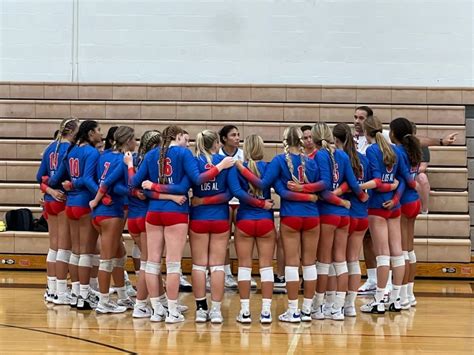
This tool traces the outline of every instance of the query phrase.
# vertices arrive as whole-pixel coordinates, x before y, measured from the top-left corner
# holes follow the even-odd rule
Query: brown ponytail
[[[351,166],[356,176],[356,177],[360,178],[363,174],[362,173],[362,168],[361,164],[353,139],[351,130],[348,124],[344,123],[338,123],[333,129],[333,135],[340,140],[343,144],[343,148],[350,158]]]
[[[168,178],[164,175],[165,167],[165,163],[167,152],[169,148],[171,141],[175,140],[178,135],[183,133],[183,129],[176,125],[172,125],[167,127],[163,130],[162,137],[162,141],[160,145],[159,162],[158,160],[159,166],[159,178],[158,182],[161,184],[168,184]]]

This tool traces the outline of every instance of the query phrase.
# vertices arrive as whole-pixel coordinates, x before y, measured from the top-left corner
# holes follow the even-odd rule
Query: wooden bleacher
[[[185,127],[192,136],[206,128],[217,130],[229,121],[239,127],[242,138],[253,133],[261,134],[265,141],[265,158],[270,159],[282,149],[281,138],[284,129],[289,125],[298,125],[323,121],[333,124],[339,122],[351,122],[355,107],[362,104],[370,105],[386,126],[393,117],[404,116],[417,123],[419,136],[440,137],[455,131],[459,133],[456,145],[448,147],[431,147],[431,161],[428,173],[432,189],[430,199],[430,215],[418,217],[416,225],[416,253],[419,261],[430,263],[471,263],[470,225],[468,211],[465,105],[474,103],[474,90],[467,88],[375,87],[274,85],[230,85],[71,83],[13,83],[0,82],[0,218],[8,210],[21,207],[30,207],[37,216],[40,211],[38,201],[41,195],[35,177],[43,149],[48,143],[63,117],[74,116],[83,119],[98,119],[104,133],[112,125],[128,125],[135,128],[137,137],[150,128],[161,130],[172,122]],[[0,253],[11,255],[45,254],[48,248],[47,233],[9,232],[0,233]],[[458,277],[472,276],[472,268],[459,268]],[[441,273],[426,273],[442,277]]]

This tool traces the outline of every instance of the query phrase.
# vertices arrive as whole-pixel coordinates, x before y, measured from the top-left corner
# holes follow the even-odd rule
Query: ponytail
[[[301,183],[301,181],[293,174],[294,168],[293,164],[289,150],[290,147],[294,147],[299,149],[300,153],[300,158],[304,183],[307,183],[308,181],[305,170],[306,157],[304,153],[304,149],[303,134],[300,128],[296,126],[291,126],[286,128],[283,134],[283,143],[285,155],[285,160],[290,173],[291,177],[294,182]]]
[[[215,142],[218,142],[219,138],[218,134],[216,132],[209,130],[205,130],[198,133],[196,137],[196,156],[199,157],[204,156],[208,164],[212,166],[212,159],[211,150]]]
[[[159,160],[158,162],[159,166],[159,178],[158,182],[161,184],[168,184],[168,177],[164,173],[165,169],[166,157],[171,141],[175,140],[178,135],[183,133],[183,129],[175,125],[172,125],[167,127],[163,130],[163,134],[162,141],[160,145]]]
[[[384,165],[387,167],[392,167],[396,162],[396,155],[391,145],[385,138],[382,133],[383,127],[381,122],[377,117],[372,116],[364,120],[364,130],[368,136],[374,138],[380,149],[382,153]]]
[[[403,145],[408,156],[411,167],[416,166],[420,163],[422,158],[421,145],[418,139],[414,134],[413,125],[408,119],[401,117],[392,120],[390,124],[390,129],[394,138],[401,144]]]
[[[331,171],[332,179],[334,179],[334,171],[336,164],[334,154],[334,149],[331,144],[334,140],[333,135],[329,127],[326,123],[322,122],[323,123],[317,123],[313,126],[312,131],[313,142],[314,142],[316,146],[327,151],[330,157],[331,163]]]
[[[264,153],[263,155],[264,143],[262,137],[252,134],[245,138],[243,148],[245,157],[247,161],[248,165],[248,169],[255,175],[260,178],[261,176],[260,172],[257,165],[257,161],[263,160]],[[262,190],[249,183],[249,187],[252,195],[256,196],[260,196],[263,194]]]
[[[359,178],[363,176],[362,166],[356,149],[351,130],[348,124],[344,123],[339,123],[334,127],[333,131],[333,135],[340,140],[343,144],[343,149],[348,155],[350,159],[352,169],[355,175]]]

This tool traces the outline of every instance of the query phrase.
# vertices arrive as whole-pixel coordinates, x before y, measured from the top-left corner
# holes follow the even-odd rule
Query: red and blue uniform
[[[399,167],[397,177],[399,184],[395,194],[395,200],[399,199],[401,206],[401,213],[408,218],[416,218],[420,211],[421,207],[421,202],[417,191],[416,190],[416,183],[415,179],[418,174],[419,165],[415,166],[411,166],[406,150],[401,144],[395,147],[399,161]]]
[[[44,210],[47,215],[57,215],[65,210],[65,202],[56,201],[52,196],[46,193],[47,184],[44,184],[45,178],[48,180],[52,178],[57,172],[61,161],[63,161],[65,155],[70,145],[69,141],[60,143],[57,141],[53,141],[44,151],[41,163],[36,176],[36,180],[41,184],[41,189],[44,193]],[[50,186],[52,187],[64,191],[60,183]]]
[[[71,185],[71,190],[67,192],[66,211],[67,216],[71,219],[79,219],[84,215],[90,213],[89,202],[94,198],[98,188],[97,179],[97,164],[100,155],[98,150],[88,144],[81,146],[76,145],[72,148],[61,163],[57,173],[48,182],[49,186],[56,186],[59,182],[70,179]]]
[[[352,192],[347,195],[347,199],[351,202],[351,206],[349,212],[350,218],[349,235],[354,232],[367,230],[368,226],[368,201],[363,202]],[[360,161],[361,167],[362,176],[356,176],[359,185],[364,183],[370,180],[369,169],[369,163],[365,155],[358,152],[358,156]]]
[[[229,172],[229,176],[228,181],[232,194],[239,199],[240,205],[236,217],[236,226],[248,236],[257,237],[261,237],[266,235],[274,229],[273,211],[264,209],[265,200],[271,199],[271,191],[269,187],[265,189],[261,190],[261,194],[257,196],[252,194],[250,189],[248,180],[240,174],[237,168],[233,167]],[[260,161],[256,163],[260,176],[264,176],[268,163]],[[246,162],[243,166],[248,167]]]

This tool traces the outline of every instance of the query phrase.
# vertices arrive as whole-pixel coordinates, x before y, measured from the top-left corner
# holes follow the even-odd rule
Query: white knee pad
[[[336,271],[334,265],[334,263],[330,263],[332,264],[329,264],[328,276],[331,277],[336,276]]]
[[[409,259],[409,263],[412,264],[417,262],[416,255],[414,250],[412,250],[408,252]]]
[[[83,267],[92,267],[92,255],[90,254],[81,254],[79,258],[79,261],[78,266]]]
[[[261,283],[262,282],[274,282],[273,267],[267,267],[263,268],[260,268]]]
[[[147,261],[146,263],[146,267],[145,272],[149,274],[160,275],[161,264],[155,262]]]
[[[353,261],[347,263],[348,271],[349,275],[361,275],[361,271],[359,261]]]
[[[94,267],[98,267],[100,264],[100,255],[98,254],[94,254],[92,260],[92,266]]]
[[[220,271],[225,273],[225,270],[224,265],[219,265],[217,266],[210,266],[209,268],[211,273],[218,272]]]
[[[299,268],[295,266],[286,266],[285,269],[285,280],[288,282],[298,282],[299,280]]]
[[[390,266],[390,256],[385,255],[381,255],[376,257],[376,263],[377,267],[386,266]]]
[[[328,275],[329,271],[330,265],[325,263],[317,262],[317,274],[320,275]]]
[[[134,244],[132,248],[132,258],[136,259],[140,259],[141,255],[141,254],[140,250],[136,244]]]
[[[401,252],[403,253],[404,260],[407,261],[409,260],[409,253],[410,252],[406,251]]]
[[[207,267],[206,266],[196,265],[198,264],[193,264],[192,266],[192,270],[194,270],[206,273],[207,269]]]
[[[403,255],[398,255],[400,256],[393,256],[389,259],[391,260],[391,264],[392,268],[401,267],[401,266],[405,266],[405,260]]]
[[[303,271],[303,280],[308,281],[313,281],[317,280],[317,269],[315,264],[311,265],[304,266],[302,267]]]
[[[72,252],[69,260],[69,264],[77,266],[79,262],[79,255],[73,253]]]
[[[334,262],[333,264],[336,272],[336,276],[339,276],[349,272],[348,271],[347,262],[345,261],[341,262]]]
[[[127,257],[125,254],[123,257],[119,258],[114,258],[112,259],[113,263],[113,267],[124,268],[124,267],[126,263]]]
[[[251,273],[252,269],[247,267],[238,267],[238,281],[250,281],[251,279]]]
[[[57,256],[57,251],[53,250],[54,249],[49,249],[47,255],[46,261],[49,262],[56,262]]]
[[[140,264],[140,269],[138,270],[142,271],[146,271],[146,269],[147,261],[141,261]]]
[[[168,274],[181,274],[181,263],[179,262],[166,262],[167,275]]]
[[[103,260],[100,260],[99,269],[99,271],[103,271],[106,272],[111,273],[113,269],[113,263],[111,259],[107,259]]]
[[[56,257],[56,261],[62,262],[67,264],[68,262],[69,264],[72,252],[70,250],[58,249],[57,255]]]

